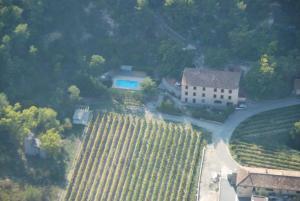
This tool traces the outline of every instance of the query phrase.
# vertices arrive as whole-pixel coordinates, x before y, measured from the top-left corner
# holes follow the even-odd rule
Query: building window
[[[230,95],[232,92],[232,90],[229,90]]]
[[[195,90],[198,88],[195,86],[192,88]]]
[[[218,100],[215,100],[214,103],[217,104],[222,104],[222,101]]]
[[[188,100],[189,99],[185,98],[185,102],[188,102]]]
[[[202,88],[204,92],[206,89],[205,87]]]
[[[200,101],[203,103],[205,103],[205,100],[203,99]]]
[[[185,89],[188,89],[188,86],[185,86]]]
[[[205,93],[202,93],[202,97],[205,97]]]
[[[269,188],[264,189],[267,191],[273,191],[273,189]]]
[[[196,103],[196,99],[193,99],[193,103]]]
[[[228,96],[228,99],[231,100],[233,98],[230,96]]]
[[[216,98],[217,97],[215,93],[213,97]]]
[[[224,95],[221,95],[220,98],[223,99],[224,99]]]
[[[233,103],[229,102],[227,102],[227,106],[230,107],[228,106],[233,106]]]
[[[224,89],[221,89],[221,93],[224,93]]]
[[[193,96],[196,96],[196,94],[197,93],[193,92]]]
[[[188,92],[185,92],[185,95],[188,95]]]
[[[214,88],[214,92],[217,92],[217,88]]]

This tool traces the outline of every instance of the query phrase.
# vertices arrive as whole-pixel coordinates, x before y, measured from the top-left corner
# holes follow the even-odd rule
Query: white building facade
[[[196,104],[214,105],[217,106],[235,105],[238,104],[239,96],[239,89],[240,73],[238,72],[219,71],[213,70],[200,69],[190,68],[186,68],[183,73],[182,81],[181,86],[181,101],[185,103]]]

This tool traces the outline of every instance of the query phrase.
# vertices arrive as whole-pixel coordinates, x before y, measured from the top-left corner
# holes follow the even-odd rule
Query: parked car
[[[246,103],[239,103],[237,107],[234,109],[238,110],[247,109],[247,107]]]

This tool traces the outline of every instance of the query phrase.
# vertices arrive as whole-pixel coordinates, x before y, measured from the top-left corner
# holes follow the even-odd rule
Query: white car
[[[237,104],[239,105],[234,109],[239,110],[246,109],[247,107],[248,106],[244,103],[239,103],[241,104]]]

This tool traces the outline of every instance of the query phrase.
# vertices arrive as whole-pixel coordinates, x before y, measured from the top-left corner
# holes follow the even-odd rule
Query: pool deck
[[[113,77],[113,83],[112,88],[122,89],[133,90],[141,90],[140,83],[143,82],[146,77],[147,76],[142,76],[136,77],[138,76],[124,75],[117,75]],[[116,84],[117,80],[122,80],[135,81],[139,83],[138,85],[139,86],[135,88],[131,88],[121,87]]]

